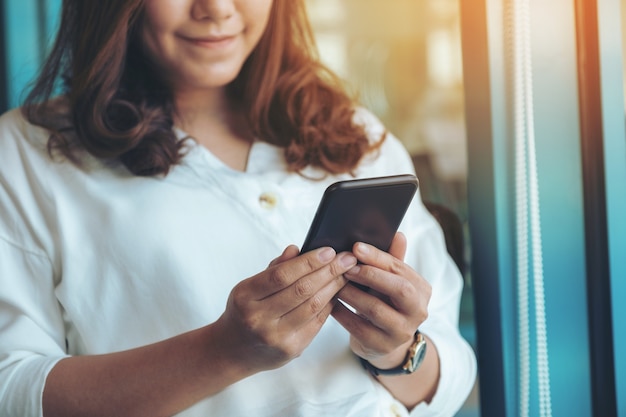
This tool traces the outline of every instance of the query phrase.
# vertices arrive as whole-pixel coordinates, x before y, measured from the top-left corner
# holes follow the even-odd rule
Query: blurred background
[[[448,205],[461,214],[465,211],[465,186],[467,169],[459,7],[459,0],[394,0],[383,3],[372,0],[307,0],[321,56],[328,65],[347,81],[348,85],[359,94],[363,104],[379,116],[391,132],[400,138],[428,177],[434,176],[435,181],[424,181],[422,192],[428,197]]]

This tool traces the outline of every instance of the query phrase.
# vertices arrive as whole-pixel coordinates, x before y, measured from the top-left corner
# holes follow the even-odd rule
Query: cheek
[[[262,0],[264,1],[259,1],[254,4],[249,5],[247,9],[247,16],[249,23],[254,22],[258,27],[261,32],[265,29],[273,8],[273,1]],[[289,1],[294,1],[292,0],[286,0]]]
[[[143,13],[143,18],[144,22],[155,27],[162,27],[170,25],[175,21],[181,17],[179,15],[184,8],[184,6],[180,0],[147,0],[144,2]]]
[[[144,41],[151,44],[162,43],[167,34],[171,34],[175,31],[183,17],[181,14],[183,10],[182,6],[175,7],[176,1],[170,0],[148,0],[143,11],[142,36]]]
[[[147,53],[155,62],[160,63],[165,60],[168,61],[167,57],[176,49],[173,43],[173,38],[174,26],[171,21],[164,17],[162,13],[155,13],[149,14],[147,10],[144,21],[143,21],[140,33],[140,41],[144,46]]]

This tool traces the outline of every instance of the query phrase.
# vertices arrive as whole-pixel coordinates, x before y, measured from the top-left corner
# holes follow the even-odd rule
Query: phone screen
[[[321,201],[302,248],[303,252],[325,246],[333,247],[336,252],[350,251],[357,241],[368,243],[386,252],[418,188],[417,178],[413,175],[394,176],[360,179],[337,182],[328,187]]]

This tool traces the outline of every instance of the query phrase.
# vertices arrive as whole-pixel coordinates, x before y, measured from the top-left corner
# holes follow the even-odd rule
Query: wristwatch
[[[363,358],[359,358],[365,369],[366,369],[375,376],[382,375],[396,375],[411,374],[419,368],[425,356],[427,344],[424,336],[418,331],[415,332],[413,344],[409,348],[405,359],[402,364],[397,367],[389,369],[379,369]]]

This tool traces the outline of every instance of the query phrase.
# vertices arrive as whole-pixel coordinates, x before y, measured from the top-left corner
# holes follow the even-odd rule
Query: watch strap
[[[413,342],[409,348],[406,356],[402,364],[394,368],[388,369],[381,369],[376,367],[366,360],[360,357],[359,358],[362,366],[374,376],[385,375],[404,375],[413,373],[419,368],[425,356],[426,350],[426,339],[418,330],[415,333]]]

